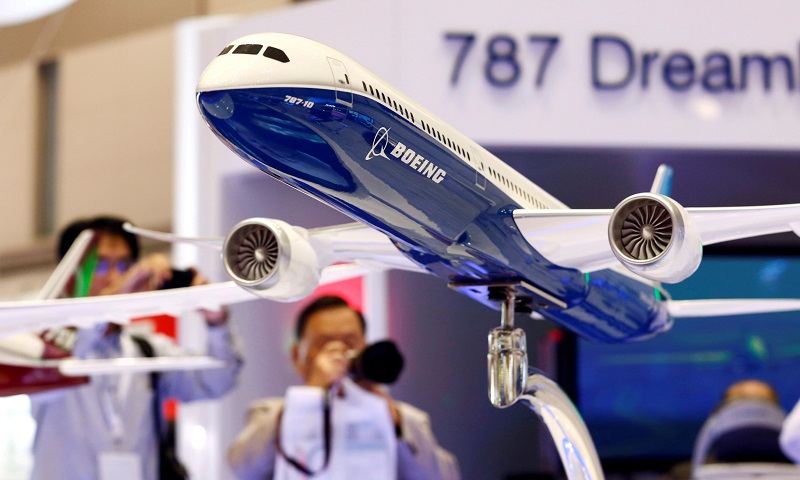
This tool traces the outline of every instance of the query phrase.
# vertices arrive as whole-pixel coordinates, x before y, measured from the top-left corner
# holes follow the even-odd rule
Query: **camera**
[[[366,380],[377,383],[386,384],[390,384],[396,381],[402,370],[404,363],[404,358],[393,341],[385,340],[371,344],[352,361],[350,369],[350,374],[353,379],[358,380]]]
[[[191,270],[182,270],[172,269],[172,277],[163,283],[159,288],[160,290],[180,288],[191,286],[191,284],[194,278],[195,272]]]

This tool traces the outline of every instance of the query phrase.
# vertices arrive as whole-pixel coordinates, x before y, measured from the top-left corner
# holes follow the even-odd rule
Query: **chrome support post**
[[[588,430],[579,413],[569,398],[556,383],[534,368],[530,368],[525,390],[519,397],[519,401],[539,415],[547,427],[557,449],[568,480],[604,480],[604,476],[596,449]]]
[[[501,321],[502,327],[510,329],[514,328],[515,301],[515,294],[509,287],[506,291],[506,296],[502,303],[501,310]]]
[[[514,328],[515,296],[512,290],[508,289],[502,305],[502,326],[493,329],[488,336],[488,342],[489,352],[487,356],[489,385],[489,397],[491,402],[495,407],[502,408],[512,405],[523,391],[525,387],[528,367],[525,332],[519,328]]]
[[[505,408],[519,401],[538,414],[548,429],[557,449],[568,480],[605,480],[596,449],[588,430],[579,413],[565,392],[542,372],[528,366],[525,334],[522,329],[514,327],[515,295],[513,289],[507,287],[501,309],[502,325],[492,330],[488,337],[489,352],[487,356],[490,400],[495,407]]]

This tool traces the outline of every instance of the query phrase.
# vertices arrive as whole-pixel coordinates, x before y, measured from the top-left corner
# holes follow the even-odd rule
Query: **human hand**
[[[229,313],[227,308],[223,306],[218,310],[210,310],[202,308],[198,310],[204,317],[208,326],[219,326],[224,325],[227,321]]]
[[[192,280],[190,286],[194,286],[205,285],[210,282],[200,273],[194,268],[187,269],[192,272],[193,276],[192,275]]]
[[[350,363],[350,359],[347,353],[351,348],[345,343],[337,340],[326,343],[317,353],[312,362],[308,365],[309,371],[306,377],[306,385],[327,388],[340,381],[347,375]]]
[[[156,290],[166,281],[172,277],[172,271],[170,262],[164,254],[152,254],[136,263],[122,275],[100,291],[100,295],[106,295],[147,291]]]

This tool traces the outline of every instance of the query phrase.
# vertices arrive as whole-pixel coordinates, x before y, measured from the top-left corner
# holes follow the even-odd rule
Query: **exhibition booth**
[[[352,222],[351,218],[245,163],[211,132],[198,112],[196,86],[207,65],[236,38],[260,32],[286,32],[319,41],[351,57],[433,116],[478,143],[572,209],[611,209],[631,194],[650,191],[658,166],[666,163],[674,169],[670,196],[686,207],[748,206],[798,203],[796,183],[800,175],[800,36],[793,21],[800,6],[787,0],[762,4],[740,0],[678,1],[530,1],[315,0],[250,15],[198,17],[174,25],[175,64],[173,228],[179,236],[222,237],[238,222],[253,217],[274,218],[308,229]],[[590,430],[607,478],[663,474],[690,460],[695,437],[727,386],[743,378],[760,378],[775,387],[787,412],[800,398],[796,374],[800,366],[800,333],[795,312],[691,320],[653,338],[624,345],[594,343],[551,321],[520,315],[516,325],[527,331],[530,364],[547,372],[569,394]],[[500,324],[500,315],[431,275],[386,270],[323,288],[341,295],[366,314],[368,341],[394,338],[407,360],[401,379],[390,387],[392,395],[428,411],[438,441],[458,458],[464,479],[519,479],[560,472],[560,459],[540,418],[524,407],[494,408],[487,397],[486,334]],[[238,388],[220,400],[179,405],[178,453],[196,479],[233,479],[224,453],[244,423],[248,405],[256,399],[281,395],[299,380],[289,360],[293,320],[306,301],[282,303],[259,299],[231,306],[231,322],[238,332],[247,359]],[[795,297],[800,274],[800,240],[790,232],[714,245],[704,250],[704,262],[693,276],[677,285],[663,285],[674,299]],[[178,266],[195,266],[216,282],[228,279],[217,252],[176,244],[172,258]],[[199,351],[205,344],[205,330],[192,319],[180,319],[178,337],[183,347]]]

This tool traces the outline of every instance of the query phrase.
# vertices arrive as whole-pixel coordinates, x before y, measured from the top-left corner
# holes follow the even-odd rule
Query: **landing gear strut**
[[[503,287],[500,291],[494,290],[495,295],[503,294],[501,309],[502,324],[490,332],[488,338],[489,351],[488,356],[489,398],[494,407],[505,408],[519,401],[536,413],[545,423],[558,451],[565,472],[569,480],[603,480],[604,477],[596,450],[588,430],[580,415],[569,398],[557,384],[539,371],[528,366],[525,334],[522,329],[513,327],[517,301],[513,287]]]
[[[527,356],[526,336],[522,328],[514,328],[514,321],[516,296],[512,288],[505,288],[505,297],[502,302],[501,310],[502,322],[501,326],[494,329],[489,333],[488,342],[489,352],[487,356],[489,384],[489,397],[491,402],[495,407],[502,408],[512,405],[517,400],[524,390],[527,378],[528,363]]]

